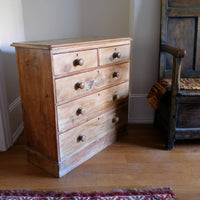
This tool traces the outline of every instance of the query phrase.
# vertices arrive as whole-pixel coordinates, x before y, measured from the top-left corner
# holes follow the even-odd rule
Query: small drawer
[[[177,124],[177,128],[200,128],[200,105],[199,103],[189,104],[186,103],[182,104],[178,104]]]
[[[116,136],[117,135],[117,131],[120,126],[124,125],[127,121],[127,106],[119,110],[113,110],[97,117],[89,121],[62,134],[58,137],[59,142],[60,158],[60,162],[77,153],[99,139],[112,132],[116,132]]]
[[[130,55],[130,45],[124,45],[122,46],[117,46],[102,48],[99,50],[100,60],[100,65],[104,65],[108,64],[113,63],[124,60],[129,59]]]
[[[83,70],[90,68],[97,67],[97,50],[95,49],[91,50],[79,51],[78,52],[66,53],[53,55],[53,68],[54,74],[55,76],[60,75],[66,75],[66,74],[78,71]]]
[[[87,121],[93,117],[98,115],[107,110],[114,108],[116,108],[121,105],[128,102],[129,87],[129,83],[125,81],[125,83],[115,86],[99,92],[97,93],[92,94],[71,102],[69,103],[64,104],[57,107],[58,125],[58,131],[61,132],[68,130],[78,125]]]
[[[87,72],[63,78],[57,79],[55,81],[56,94],[57,102],[60,102],[75,99],[80,95],[87,94],[87,93],[106,86],[111,85],[118,82],[127,81],[129,78],[129,63],[124,63],[126,64],[115,65],[111,67],[107,67],[96,70],[89,72]]]

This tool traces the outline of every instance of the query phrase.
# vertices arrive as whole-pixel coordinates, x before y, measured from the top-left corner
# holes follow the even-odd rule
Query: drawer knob
[[[79,109],[78,107],[77,114],[77,115],[81,115],[85,114],[86,110],[84,108],[80,107]]]
[[[77,84],[76,82],[75,89],[84,89],[85,85],[85,83],[83,82],[78,82]]]
[[[113,96],[113,100],[115,101],[120,99],[120,95],[117,93],[116,92]]]
[[[85,142],[86,140],[86,136],[84,135],[79,135],[77,139],[77,142]]]
[[[121,57],[121,53],[119,52],[114,52],[113,55],[113,59],[119,58],[118,59]]]
[[[83,66],[84,62],[84,60],[82,59],[75,59],[73,63],[73,64],[75,67],[78,66]]]
[[[114,123],[118,123],[119,121],[119,117],[114,117],[116,118],[113,118],[112,122]]]
[[[114,72],[113,74],[113,78],[119,78],[120,74],[120,72]]]

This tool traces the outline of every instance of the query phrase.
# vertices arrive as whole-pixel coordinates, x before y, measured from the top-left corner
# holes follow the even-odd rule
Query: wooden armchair
[[[184,139],[193,139],[200,138],[200,60],[200,0],[162,0],[161,32],[160,63],[159,80],[165,79],[167,81],[171,79],[171,90],[164,95],[155,114],[155,124],[165,130],[168,134],[167,149],[172,150],[173,149],[175,140]]]

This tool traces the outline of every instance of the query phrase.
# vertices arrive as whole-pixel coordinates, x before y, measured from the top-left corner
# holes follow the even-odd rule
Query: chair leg
[[[157,114],[158,116],[157,111],[158,113],[157,109],[154,114],[154,120],[153,125],[154,127],[158,127],[158,121],[157,123],[158,119],[157,121]]]
[[[172,138],[173,137],[169,137],[166,145],[166,149],[170,151],[173,150],[175,141],[174,137]]]

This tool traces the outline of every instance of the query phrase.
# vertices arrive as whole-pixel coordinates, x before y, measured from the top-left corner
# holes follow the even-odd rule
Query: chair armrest
[[[163,51],[164,51],[172,55],[173,56],[175,56],[177,58],[184,58],[186,55],[186,50],[180,49],[167,45],[161,45],[160,50]]]

